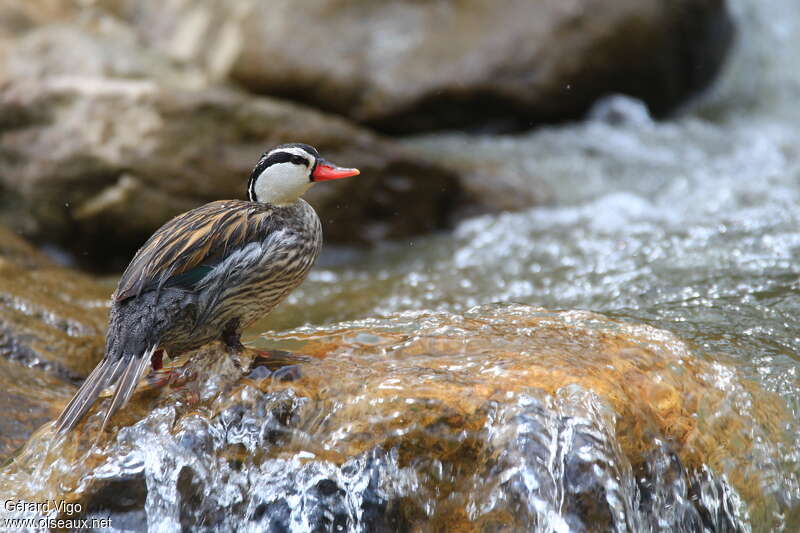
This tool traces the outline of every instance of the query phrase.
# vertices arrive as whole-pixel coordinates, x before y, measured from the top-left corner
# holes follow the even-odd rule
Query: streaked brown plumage
[[[239,339],[242,329],[268,313],[304,280],[322,248],[322,232],[320,222],[312,207],[298,197],[315,181],[342,178],[358,174],[358,170],[338,168],[320,158],[315,148],[296,143],[279,146],[263,155],[251,176],[248,188],[251,201],[231,200],[212,202],[176,217],[157,230],[137,253],[123,274],[113,296],[105,355],[64,410],[56,423],[58,431],[69,431],[77,425],[107,385],[117,384],[103,423],[104,428],[112,415],[129,400],[141,375],[156,350],[164,350],[174,356],[220,338],[232,349],[242,348]]]

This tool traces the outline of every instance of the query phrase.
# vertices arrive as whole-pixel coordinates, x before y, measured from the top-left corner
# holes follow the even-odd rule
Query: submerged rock
[[[58,413],[52,402],[72,390],[70,384],[90,371],[103,355],[103,337],[108,311],[108,297],[112,288],[102,286],[88,277],[61,267],[0,225],[0,413],[0,460],[25,442],[34,430]]]
[[[224,530],[308,531],[569,530],[738,531],[771,526],[784,504],[775,481],[781,464],[782,424],[788,418],[780,400],[739,379],[731,368],[696,357],[682,342],[662,330],[616,322],[587,312],[551,312],[522,305],[478,307],[463,315],[415,313],[274,334],[256,341],[254,348],[270,350],[270,355],[249,350],[242,355],[242,371],[215,345],[174,362],[174,370],[190,380],[177,388],[145,389],[115,418],[111,432],[98,434],[106,398],[75,433],[56,439],[49,425],[42,428],[0,474],[0,491],[30,501],[64,498],[79,505],[82,517],[111,517],[119,526],[165,530],[200,527]],[[274,369],[289,363],[298,365],[295,373]]]
[[[500,1],[389,2],[328,0],[321,2],[227,2],[223,0],[166,3],[156,0],[109,0],[102,3],[132,23],[146,41],[178,59],[194,63],[219,77],[229,76],[255,92],[285,96],[329,110],[393,133],[464,127],[527,129],[535,122],[574,118],[587,110],[595,99],[618,91],[641,98],[659,115],[671,109],[714,79],[732,41],[733,27],[724,0],[683,0],[667,2],[656,0],[541,0],[536,2]]]

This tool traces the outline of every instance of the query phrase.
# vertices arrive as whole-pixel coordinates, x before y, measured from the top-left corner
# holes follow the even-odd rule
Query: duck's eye
[[[298,155],[294,155],[291,160],[292,163],[299,165],[303,165],[308,166],[308,161],[303,157]]]

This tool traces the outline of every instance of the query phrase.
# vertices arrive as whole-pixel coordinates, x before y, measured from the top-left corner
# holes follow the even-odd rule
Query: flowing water
[[[408,309],[460,310],[488,302],[522,302],[557,309],[588,309],[633,322],[643,322],[675,333],[697,348],[697,357],[733,364],[741,374],[782,397],[796,422],[800,416],[800,235],[800,27],[800,6],[794,1],[770,0],[755,2],[731,2],[741,30],[736,50],[719,85],[674,120],[655,123],[638,102],[623,98],[609,99],[597,106],[589,123],[541,129],[521,136],[473,136],[446,134],[413,139],[409,146],[457,167],[478,162],[525,183],[528,175],[547,188],[553,205],[521,212],[485,216],[462,223],[450,234],[382,247],[362,256],[317,270],[270,327],[385,314]],[[794,422],[786,429],[796,443],[785,450],[787,466],[775,482],[784,489],[798,517],[798,425]]]
[[[53,501],[66,494],[83,507],[83,519],[110,517],[116,527],[166,531],[203,529],[229,531],[682,531],[748,531],[751,520],[771,529],[789,525],[784,514],[793,503],[785,473],[784,449],[795,445],[783,432],[788,417],[778,398],[741,379],[733,366],[700,361],[686,344],[667,332],[579,311],[555,312],[523,305],[478,306],[462,314],[417,312],[269,335],[255,342],[260,348],[287,349],[308,355],[298,359],[299,380],[272,379],[263,364],[274,359],[255,357],[243,380],[228,358],[204,354],[189,363],[198,376],[189,390],[177,389],[129,407],[128,416],[140,421],[115,433],[99,434],[102,411],[92,415],[82,433],[59,439],[45,426],[0,477],[0,491],[13,491],[25,501]]]
[[[256,346],[300,350],[309,344],[337,346],[320,359],[303,364],[299,385],[244,386],[222,403],[213,380],[198,392],[211,411],[200,417],[167,403],[86,457],[93,457],[83,486],[64,484],[96,505],[87,514],[112,513],[121,528],[126,522],[170,531],[179,527],[285,531],[425,531],[442,530],[799,531],[800,527],[800,240],[800,8],[795,0],[732,1],[741,36],[727,70],[715,89],[671,121],[653,122],[638,101],[612,97],[596,106],[589,121],[512,136],[441,134],[407,140],[408,147],[457,167],[477,162],[515,180],[518,187],[545,187],[552,203],[521,212],[482,216],[460,223],[452,233],[387,244],[371,251],[329,250],[308,281],[259,329],[276,331],[314,323],[294,332],[255,338]],[[0,489],[27,484],[31,494],[54,494],[43,478],[69,477],[67,466],[56,464],[4,471]],[[648,355],[602,345],[589,330],[612,336],[621,332]],[[20,457],[47,454],[37,439]],[[539,309],[588,310],[604,315],[546,312]],[[109,496],[123,487],[130,498],[126,505]],[[537,316],[551,325],[521,323],[519,316]],[[336,326],[330,324],[365,317],[372,320]],[[514,375],[536,376],[520,385]],[[318,388],[302,390],[308,379]]]

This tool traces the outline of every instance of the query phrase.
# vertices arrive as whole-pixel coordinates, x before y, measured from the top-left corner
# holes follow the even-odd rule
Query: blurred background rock
[[[398,135],[448,129],[488,132],[524,131],[542,123],[580,118],[600,97],[621,92],[641,99],[655,116],[666,116],[706,86],[715,76],[733,39],[734,28],[723,0],[544,0],[387,2],[331,0],[310,2],[202,0],[38,0],[32,3],[4,0],[0,10],[0,220],[28,238],[65,250],[87,268],[118,270],[151,232],[173,215],[214,199],[242,197],[248,172],[261,151],[276,143],[298,139],[316,146],[328,157],[363,169],[360,180],[311,191],[310,198],[326,223],[326,238],[341,242],[364,242],[426,233],[441,229],[470,214],[528,207],[550,199],[549,187],[530,173],[496,169],[494,163],[438,155],[435,150],[410,149],[395,141]]]

